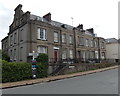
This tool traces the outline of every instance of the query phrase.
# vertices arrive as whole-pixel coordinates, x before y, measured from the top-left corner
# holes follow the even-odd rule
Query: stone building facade
[[[113,62],[119,62],[120,58],[119,53],[120,49],[119,48],[120,44],[119,40],[118,40],[114,38],[109,38],[107,39],[106,40],[106,59],[108,59],[112,61]]]
[[[35,51],[37,53],[44,53],[48,54],[49,60],[50,61],[58,61],[69,58],[71,59],[75,59],[83,61],[92,60],[92,59],[101,60],[106,58],[106,52],[105,43],[105,39],[100,37],[95,36],[94,31],[94,29],[92,28],[84,30],[82,24],[75,27],[65,24],[51,20],[51,13],[49,13],[45,15],[42,17],[31,14],[29,11],[25,12],[22,11],[22,6],[20,3],[15,9],[14,19],[12,23],[9,27],[9,31],[8,36],[3,39],[2,42],[2,50],[6,52],[10,57],[11,61],[20,62],[30,62],[31,58],[28,54],[33,52],[31,51]]]

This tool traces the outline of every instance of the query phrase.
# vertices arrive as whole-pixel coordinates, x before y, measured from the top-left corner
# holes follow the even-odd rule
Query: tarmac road
[[[109,70],[101,72],[85,75],[71,78],[65,79],[54,81],[43,83],[36,84],[32,85],[17,87],[5,89],[2,90],[2,94],[118,94],[118,69],[111,69],[113,70]]]

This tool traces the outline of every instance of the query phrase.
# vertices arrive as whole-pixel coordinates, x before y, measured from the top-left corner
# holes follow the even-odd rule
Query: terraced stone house
[[[22,5],[20,4],[15,8],[14,12],[15,10],[14,18],[12,23],[9,27],[9,31],[8,36],[3,39],[2,42],[2,50],[4,50],[10,57],[11,61],[18,62],[30,62],[31,58],[32,57],[28,54],[33,52],[31,51],[35,51],[37,53],[44,53],[48,54],[49,60],[49,62],[53,62],[52,61],[56,62],[61,60],[72,59],[70,60],[74,59],[78,61],[86,61],[95,60],[95,59],[100,61],[106,58],[106,52],[105,43],[105,39],[100,37],[98,37],[94,34],[94,30],[93,28],[87,29],[83,29],[83,25],[81,24],[76,27],[75,27],[65,24],[55,21],[51,20],[51,13],[49,13],[45,15],[42,17],[31,14],[29,11],[25,12],[22,11]]]

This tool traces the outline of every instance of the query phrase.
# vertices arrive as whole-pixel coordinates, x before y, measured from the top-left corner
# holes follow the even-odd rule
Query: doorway
[[[58,51],[56,50],[54,50],[54,62],[57,62],[58,60]]]

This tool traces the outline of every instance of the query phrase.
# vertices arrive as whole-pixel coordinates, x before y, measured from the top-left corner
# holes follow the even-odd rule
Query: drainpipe
[[[74,52],[75,64],[76,62],[76,56],[77,58],[76,53],[76,36],[75,27],[73,28],[74,36],[74,46],[73,50],[74,48]]]
[[[99,64],[101,60],[100,53],[100,39],[98,37],[98,56]]]
[[[60,58],[60,63],[62,60],[62,30],[60,30],[60,56],[59,54]]]

